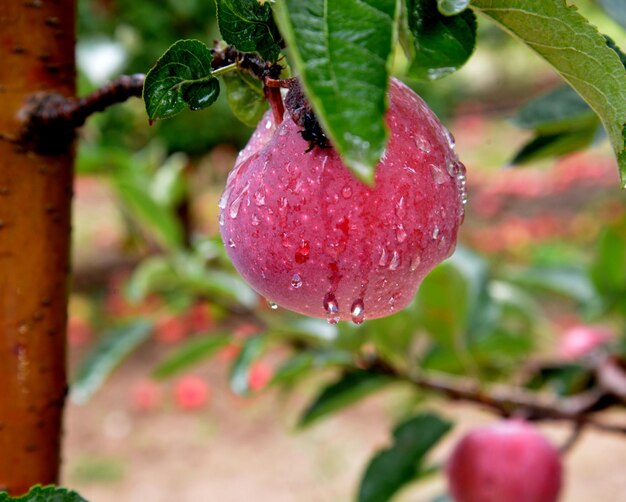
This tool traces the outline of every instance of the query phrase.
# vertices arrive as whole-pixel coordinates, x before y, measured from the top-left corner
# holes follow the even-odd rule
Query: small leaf
[[[223,80],[226,88],[228,101],[231,109],[237,118],[245,124],[249,126],[255,126],[261,118],[268,107],[263,91],[261,82],[257,79],[243,72],[235,72],[223,75]]]
[[[364,371],[354,371],[343,375],[340,379],[326,387],[303,413],[298,424],[299,427],[305,427],[327,415],[342,409],[368,395],[369,395],[394,381],[392,377],[385,375],[371,373]]]
[[[264,59],[272,61],[276,60],[280,52],[280,35],[272,17],[272,10],[269,2],[260,3],[256,0],[216,0],[218,26],[224,40],[242,52],[258,52]]]
[[[372,458],[362,479],[359,491],[358,502],[387,502],[402,486],[418,477],[424,470],[424,459],[427,454],[451,428],[452,424],[431,413],[424,413],[413,417],[397,426],[393,432],[394,443],[388,448],[380,451]]]
[[[5,492],[0,492],[0,502],[87,502],[87,500],[75,492],[67,489],[51,485],[43,487],[39,485],[36,485],[31,487],[28,493],[22,496],[16,497],[11,497]]]
[[[519,109],[513,121],[517,126],[526,129],[535,130],[543,134],[553,134],[594,126],[600,122],[594,112],[573,88],[567,85],[563,85],[538,98],[527,103]]]
[[[176,274],[171,265],[164,256],[155,256],[143,259],[140,263],[134,270],[125,288],[125,294],[127,299],[132,302],[138,303],[145,299],[147,295],[153,292],[165,284],[175,284],[176,280]]]
[[[266,337],[262,335],[258,335],[247,339],[234,364],[231,369],[230,378],[230,385],[231,389],[235,394],[242,395],[246,395],[249,391],[249,374],[251,365],[259,358],[266,349],[267,341]]]
[[[280,366],[274,374],[272,380],[272,385],[290,384],[299,378],[305,375],[313,369],[318,370],[334,366],[345,366],[350,365],[353,361],[353,357],[349,352],[332,349],[319,349],[319,350],[303,352],[297,354],[286,361]]]
[[[470,3],[470,0],[437,0],[437,5],[440,13],[446,16],[451,16],[456,15],[462,12],[467,9]]]
[[[590,268],[591,275],[594,283],[600,292],[608,296],[620,296],[624,297],[626,293],[626,220],[623,220],[616,225],[604,229],[599,237],[595,259]]]
[[[604,37],[580,14],[563,0],[514,0],[472,0],[472,7],[490,17],[506,30],[519,38],[554,67],[561,75],[585,100],[601,119],[610,139],[617,159],[622,186],[626,185],[626,71],[617,53],[608,46]]]
[[[220,349],[228,344],[232,337],[225,333],[212,333],[207,335],[195,337],[185,342],[181,345],[161,363],[157,367],[153,372],[154,377],[160,379],[169,377],[179,373],[200,362],[211,357]]]
[[[207,107],[217,99],[219,92],[219,83],[216,78],[212,76],[211,69],[212,54],[205,44],[196,40],[180,40],[174,44],[165,52],[146,76],[144,84],[143,95],[147,113],[150,120],[162,119],[175,115],[188,107],[195,110]]]
[[[518,151],[510,162],[511,165],[520,165],[536,161],[545,158],[564,155],[585,148],[593,143],[593,141],[597,134],[597,126],[579,130],[575,130],[551,134],[540,134],[527,143]]]
[[[403,44],[410,61],[408,74],[416,78],[431,80],[440,78],[450,74],[464,65],[474,51],[476,40],[476,19],[474,13],[470,10],[464,10],[459,14],[451,16],[442,14],[438,9],[435,0],[406,0],[406,18],[407,28]]]
[[[285,39],[307,96],[324,130],[348,167],[362,180],[371,183],[374,178],[374,168],[384,151],[387,135],[384,119],[391,53],[395,40],[395,22],[398,3],[394,0],[345,0],[341,1],[321,0],[281,0],[276,6],[277,22]]]
[[[626,29],[626,3],[622,0],[599,0],[600,5],[602,6],[609,16]]]
[[[79,367],[71,387],[70,397],[76,404],[84,404],[100,387],[118,364],[150,336],[153,324],[145,320],[137,320],[130,323],[114,328],[100,338],[94,347]]]

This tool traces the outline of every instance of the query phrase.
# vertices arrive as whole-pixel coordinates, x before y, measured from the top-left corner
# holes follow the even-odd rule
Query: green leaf
[[[600,5],[604,8],[608,15],[617,22],[623,27],[626,28],[626,3],[624,3],[624,0],[599,0]]]
[[[25,495],[17,497],[11,497],[5,492],[0,492],[0,502],[88,502],[76,492],[63,488],[51,485],[43,487],[39,485],[36,485],[30,488],[29,492]]]
[[[423,472],[425,456],[441,439],[451,428],[452,424],[432,413],[423,413],[406,420],[395,428],[393,432],[394,442],[389,448],[379,451],[371,460],[362,479],[359,491],[358,502],[387,502],[402,486],[418,477]]]
[[[169,208],[175,208],[177,204],[184,199],[187,191],[185,181],[184,170],[190,162],[186,154],[180,153],[175,153],[167,158],[167,159],[158,169],[152,178],[150,186],[150,193],[153,199],[163,206]]]
[[[134,270],[125,288],[125,294],[127,299],[132,302],[138,303],[145,299],[147,295],[161,287],[165,284],[174,284],[177,279],[176,274],[168,260],[163,256],[155,256],[143,259],[140,263]]]
[[[229,74],[224,74],[223,79],[227,93],[227,98],[231,109],[236,117],[248,126],[255,126],[261,118],[268,107],[263,91],[261,82],[257,79],[243,72],[234,72]]]
[[[490,17],[508,31],[518,37],[554,67],[561,75],[585,100],[601,119],[608,133],[617,159],[622,185],[626,187],[626,72],[617,53],[608,46],[604,37],[582,16],[573,7],[569,7],[564,0],[472,0],[472,7]]]
[[[599,238],[595,259],[590,268],[592,279],[599,291],[608,296],[620,296],[624,297],[626,293],[626,221],[623,220],[621,223],[607,228],[603,230]]]
[[[154,200],[143,190],[128,180],[122,175],[117,178],[117,189],[123,201],[137,219],[150,228],[161,245],[166,248],[171,249],[176,249],[181,246],[183,233],[179,223],[171,212],[166,208],[160,205]]]
[[[469,294],[467,282],[458,270],[452,265],[447,262],[435,268],[422,283],[417,295],[417,309],[421,323],[431,336],[436,341],[450,348],[459,346],[458,339],[465,332],[469,311]]]
[[[430,80],[436,79],[449,75],[464,65],[473,52],[476,42],[476,31],[477,25],[474,13],[470,10],[464,10],[459,14],[451,16],[442,14],[438,9],[435,0],[406,0],[406,26],[403,45],[410,62],[408,74],[416,78]]]
[[[511,165],[520,165],[525,164],[549,157],[564,155],[576,151],[580,150],[592,144],[597,134],[597,126],[593,126],[585,129],[549,134],[540,134],[524,145],[514,156],[510,162]]]
[[[398,3],[394,0],[346,0],[342,1],[320,0],[280,0],[276,5],[277,22],[286,41],[306,94],[324,130],[348,167],[363,181],[371,183],[374,178],[374,168],[383,153],[387,138],[387,132],[384,120],[391,54],[395,41],[395,22]]]
[[[234,364],[231,369],[230,378],[230,387],[235,394],[242,395],[246,395],[249,391],[249,374],[251,365],[260,357],[265,350],[267,345],[267,341],[266,337],[262,335],[258,335],[247,339]]]
[[[153,324],[145,320],[137,320],[130,323],[114,328],[100,338],[94,347],[79,367],[71,387],[70,396],[73,401],[78,404],[84,404],[101,386],[117,365],[150,336]]]
[[[179,373],[200,362],[211,357],[220,349],[228,344],[231,339],[228,333],[212,333],[207,335],[194,337],[188,340],[181,345],[161,363],[157,367],[152,373],[154,377],[160,379],[169,377]]]
[[[276,60],[280,52],[280,35],[272,17],[272,10],[269,2],[260,3],[256,0],[216,0],[218,26],[224,40],[242,52],[258,52],[264,59],[272,61]]]
[[[174,44],[165,52],[146,76],[144,84],[143,96],[148,116],[151,121],[171,117],[188,107],[195,111],[209,106],[216,100],[219,94],[219,82],[211,73],[212,54],[206,45],[196,40],[180,40]]]
[[[346,366],[353,363],[353,359],[352,354],[346,351],[331,349],[320,349],[305,352],[301,352],[286,360],[275,372],[272,379],[272,385],[276,385],[289,384],[313,370],[318,370],[334,366]]]
[[[599,123],[599,119],[575,90],[571,86],[563,85],[538,98],[527,103],[519,109],[513,121],[518,127],[533,130],[543,134],[552,134],[590,127]]]
[[[470,0],[437,0],[437,5],[440,13],[446,16],[452,16],[460,13],[467,9],[470,3]]]
[[[327,415],[342,409],[368,395],[369,395],[394,381],[392,377],[385,375],[377,374],[364,371],[354,371],[343,375],[335,382],[326,387],[317,397],[311,405],[305,410],[300,419],[298,425],[300,427],[305,427]]]

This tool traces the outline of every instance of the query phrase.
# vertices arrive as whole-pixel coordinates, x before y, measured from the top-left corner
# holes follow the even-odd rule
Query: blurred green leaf
[[[397,4],[396,0],[345,0],[340,2],[325,0],[281,0],[275,7],[278,23],[306,93],[324,130],[348,167],[363,181],[373,183],[374,169],[384,151],[387,135],[384,119],[390,62],[394,41]]]
[[[587,128],[552,134],[540,134],[524,145],[514,156],[510,162],[511,165],[520,165],[555,156],[560,156],[583,149],[592,144],[597,134],[598,125],[594,124]]]
[[[170,377],[181,372],[198,363],[211,357],[220,349],[227,345],[232,337],[227,333],[214,332],[207,335],[193,337],[177,347],[165,360],[160,363],[152,373],[155,378],[161,379]]]
[[[379,451],[371,460],[362,479],[359,491],[358,502],[387,502],[404,485],[420,476],[424,468],[423,463],[426,455],[452,427],[451,423],[432,413],[423,413],[406,420],[395,428],[393,432],[394,442],[389,448]]]
[[[184,153],[175,153],[166,159],[166,160],[156,171],[152,178],[150,188],[150,193],[153,199],[162,206],[174,209],[178,203],[183,200],[186,194],[186,185],[184,175],[184,170],[188,163],[189,159]]]
[[[567,266],[569,267],[532,267],[516,269],[510,269],[506,274],[506,278],[512,282],[526,288],[560,294],[573,300],[583,304],[593,302],[597,294],[587,272],[582,268]]]
[[[626,298],[626,220],[622,220],[617,224],[606,228],[601,232],[597,246],[595,259],[591,266],[590,271],[593,282],[600,292],[605,295],[611,297],[621,297]]]
[[[342,375],[338,380],[324,388],[323,390],[302,414],[298,424],[299,427],[305,427],[325,416],[340,410],[371,394],[394,381],[392,377],[385,375],[377,374],[364,371],[353,371]]]
[[[305,352],[301,352],[286,360],[276,371],[273,376],[272,385],[281,385],[290,384],[308,374],[313,370],[319,370],[335,366],[346,366],[353,363],[353,357],[351,353],[345,351],[328,348],[324,348],[316,350],[310,350]]]
[[[448,16],[452,16],[458,14],[462,12],[468,8],[471,0],[437,0],[437,5],[440,12],[444,15]]]
[[[128,300],[135,303],[138,303],[145,299],[147,295],[162,287],[165,284],[173,284],[177,281],[176,273],[165,256],[155,256],[143,259],[140,263],[134,270],[125,288],[125,294]]]
[[[223,80],[226,88],[228,101],[231,109],[237,118],[247,125],[251,126],[255,126],[268,108],[267,102],[264,95],[261,82],[257,79],[243,72],[234,72],[223,75]]]
[[[68,489],[50,485],[43,487],[40,485],[36,485],[31,487],[28,493],[22,496],[16,497],[9,496],[6,492],[0,492],[0,502],[87,502],[87,500],[82,497],[77,493]]]
[[[552,391],[559,395],[564,396],[573,395],[581,392],[589,388],[594,382],[593,376],[589,369],[573,363],[541,368],[527,383],[526,387],[535,390],[539,390],[549,386]]]
[[[490,17],[507,31],[514,34],[553,66],[561,75],[585,100],[601,119],[609,135],[618,163],[622,186],[626,186],[626,72],[615,51],[608,47],[605,38],[584,17],[562,0],[546,0],[539,2],[532,0],[517,0],[513,3],[509,0],[472,0],[472,7]]]
[[[280,52],[280,46],[281,38],[272,16],[271,2],[262,3],[256,0],[216,0],[218,25],[222,36],[226,42],[242,52],[258,52],[264,59],[272,61],[276,60]]]
[[[530,101],[520,108],[513,119],[514,123],[519,127],[536,131],[544,135],[568,132],[581,129],[596,128],[600,121],[591,108],[573,88],[567,85],[563,85],[544,95]]]
[[[604,8],[608,15],[626,29],[626,3],[622,0],[599,0],[600,5]]]
[[[230,385],[231,389],[235,394],[242,395],[246,395],[249,391],[249,378],[250,368],[255,361],[263,354],[267,346],[267,338],[262,335],[247,338],[234,364],[231,369],[230,378]]]
[[[434,269],[425,279],[421,285],[417,295],[417,310],[420,322],[434,340],[450,348],[458,346],[459,337],[463,335],[466,330],[469,311],[469,304],[468,285],[461,273],[450,263],[445,262]]]
[[[465,10],[466,6],[461,8],[462,1],[430,0],[406,0],[406,25],[403,34],[403,46],[410,61],[408,72],[410,76],[421,79],[432,80],[444,77],[454,72],[464,65],[474,51],[476,40],[476,33],[477,25],[474,13],[470,10]],[[457,10],[461,13],[455,15],[447,14]]]
[[[78,368],[70,390],[70,397],[76,404],[84,404],[102,385],[106,379],[112,372],[127,356],[148,339],[152,331],[152,323],[143,319],[138,319],[134,321],[114,328],[102,335]]]
[[[187,107],[196,110],[209,106],[216,100],[219,94],[219,82],[211,73],[212,54],[205,44],[197,40],[180,40],[174,44],[165,52],[146,76],[144,84],[143,97],[149,119],[153,120],[166,118],[175,115]]]
[[[182,242],[182,230],[179,223],[172,213],[166,208],[161,206],[148,195],[145,191],[131,183],[123,176],[119,176],[115,179],[117,190],[124,203],[129,209],[134,217],[149,228],[153,233],[155,237],[164,248],[172,250],[180,247]]]

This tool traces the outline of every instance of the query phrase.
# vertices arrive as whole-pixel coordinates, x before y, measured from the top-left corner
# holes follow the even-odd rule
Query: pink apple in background
[[[154,332],[155,338],[160,342],[167,344],[174,344],[179,342],[186,338],[188,334],[188,325],[185,318],[181,315],[169,314],[159,318],[155,323]]]
[[[146,379],[136,382],[131,389],[131,401],[134,408],[140,411],[152,411],[158,408],[162,405],[162,388],[156,382]]]
[[[464,436],[456,446],[447,464],[446,473],[451,494],[456,502],[554,502],[558,501],[562,480],[562,465],[557,449],[547,441],[533,425],[521,420],[506,420],[488,426],[476,429]]]
[[[613,338],[613,332],[608,328],[603,326],[583,325],[577,325],[568,329],[562,334],[558,344],[557,352],[560,357],[567,360],[573,360],[578,359],[592,352],[597,348],[605,344]]]
[[[273,374],[273,368],[269,364],[262,361],[258,361],[251,365],[248,377],[248,385],[251,391],[259,391],[265,388],[272,378]]]
[[[196,410],[205,407],[209,400],[210,396],[210,388],[207,381],[197,376],[188,375],[181,378],[175,383],[174,390],[174,396],[177,406],[185,410]]]
[[[72,316],[68,319],[67,332],[67,338],[68,344],[72,347],[82,347],[88,344],[93,340],[94,332],[89,322],[84,318],[76,316]]]
[[[421,281],[431,269],[454,251],[459,226],[463,219],[465,195],[465,167],[459,162],[452,137],[420,97],[399,81],[392,78],[389,89],[389,108],[385,119],[391,135],[385,153],[377,166],[374,187],[363,184],[346,168],[333,148],[315,147],[308,153],[309,144],[301,136],[301,129],[287,113],[279,126],[269,113],[264,116],[247,146],[239,155],[220,201],[220,229],[226,250],[238,271],[259,293],[278,305],[310,316],[326,318],[333,323],[342,320],[361,321],[389,315],[404,307],[412,300]]]

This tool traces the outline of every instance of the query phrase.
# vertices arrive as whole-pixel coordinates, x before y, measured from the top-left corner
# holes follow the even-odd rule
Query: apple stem
[[[264,84],[264,91],[265,97],[269,103],[272,110],[275,122],[277,126],[282,123],[284,112],[284,106],[281,94],[280,88],[276,87],[271,87]]]

